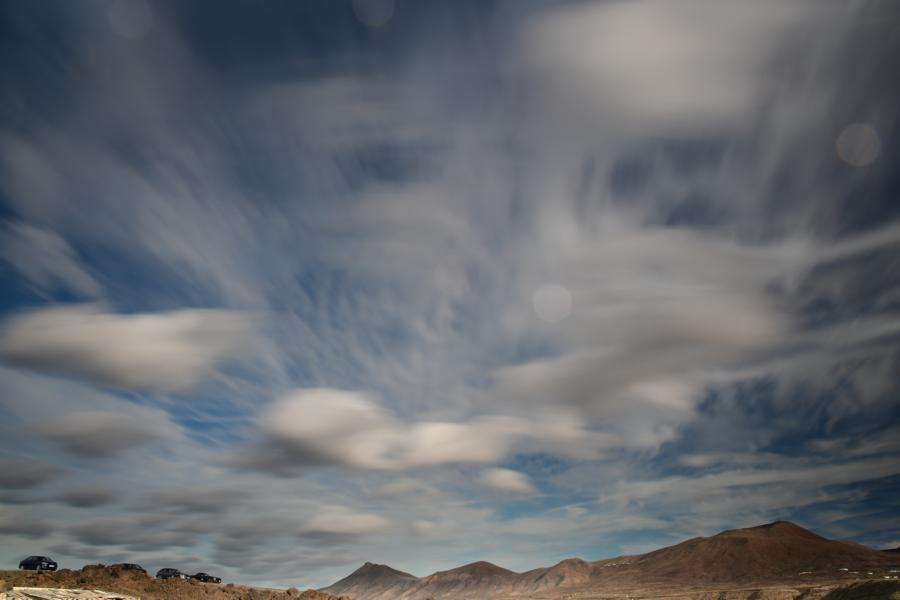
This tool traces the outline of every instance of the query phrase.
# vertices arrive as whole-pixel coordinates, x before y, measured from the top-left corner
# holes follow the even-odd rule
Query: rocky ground
[[[98,589],[139,597],[143,600],[340,600],[334,596],[313,590],[300,591],[296,589],[280,590],[261,589],[242,585],[201,583],[194,580],[181,580],[177,579],[161,580],[138,572],[122,570],[101,565],[89,565],[79,570],[62,569],[56,572],[12,571],[0,571],[0,590],[13,587],[42,587]]]

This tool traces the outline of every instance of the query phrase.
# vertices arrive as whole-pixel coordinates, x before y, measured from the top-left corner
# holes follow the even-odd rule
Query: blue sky
[[[123,561],[214,572],[228,580],[279,586],[325,586],[368,560],[421,575],[480,559],[521,571],[576,555],[590,560],[640,551],[719,530],[788,518],[826,535],[884,547],[900,546],[897,493],[900,482],[900,253],[896,13],[888,0],[853,3],[692,0],[445,2],[389,0],[281,2],[12,2],[0,7],[0,479],[0,562],[12,566],[28,554],[50,554],[66,567]]]

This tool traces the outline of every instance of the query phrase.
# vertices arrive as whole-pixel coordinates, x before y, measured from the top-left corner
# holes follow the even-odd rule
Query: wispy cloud
[[[1,526],[13,542],[0,550],[0,561],[39,537],[68,564],[133,559],[152,567],[173,560],[263,584],[322,585],[372,557],[420,574],[481,558],[524,570],[576,554],[597,558],[714,529],[785,516],[866,541],[874,538],[831,514],[880,514],[897,459],[897,213],[893,206],[897,110],[889,1],[842,6],[801,1],[636,0],[632,2],[497,3],[490,9],[457,3],[395,4],[389,19],[375,28],[342,3],[295,3],[267,9],[231,4],[210,20],[203,6],[135,3],[6,7],[0,143],[4,301],[0,337]],[[878,135],[877,154],[847,163],[835,144],[854,122]]]

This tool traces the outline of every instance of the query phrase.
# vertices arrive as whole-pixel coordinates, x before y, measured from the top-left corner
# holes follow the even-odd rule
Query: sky
[[[617,0],[581,1],[281,0],[251,1],[19,0],[0,4],[0,564],[11,569],[27,554],[49,554],[64,568],[121,561],[215,573],[230,581],[271,586],[324,587],[369,560],[421,575],[480,559],[523,571],[576,555],[589,560],[645,551],[700,535],[787,518],[824,535],[883,548],[900,546],[900,35],[894,0]]]

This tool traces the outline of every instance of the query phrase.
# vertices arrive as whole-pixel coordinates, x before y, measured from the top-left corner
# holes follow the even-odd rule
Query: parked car
[[[162,579],[177,578],[182,579],[186,579],[189,577],[187,575],[174,568],[163,568],[156,573],[156,577]]]
[[[213,576],[203,572],[200,572],[190,577],[196,580],[203,582],[212,583],[221,583],[221,578]]]
[[[30,556],[19,562],[19,569],[32,570],[36,570],[41,571],[43,570],[56,571],[58,564],[50,558],[45,556]]]
[[[137,571],[146,574],[146,570],[138,564],[130,563],[120,563],[118,564],[110,565],[114,568],[117,568],[122,570],[131,571]]]

